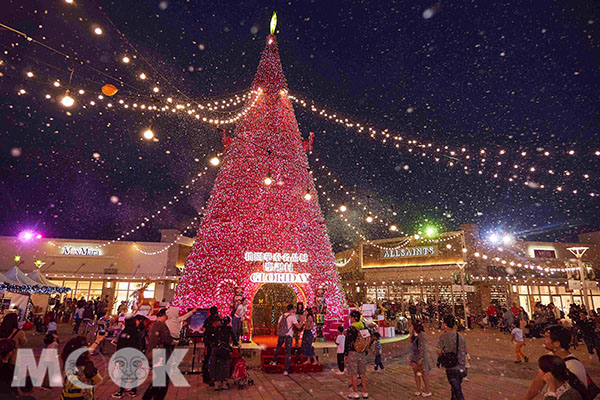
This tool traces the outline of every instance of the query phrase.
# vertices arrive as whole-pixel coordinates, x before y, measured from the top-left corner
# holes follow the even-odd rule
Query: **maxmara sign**
[[[282,253],[260,252],[249,252],[245,252],[244,259],[248,262],[262,262],[262,272],[256,272],[250,275],[250,281],[256,283],[308,283],[310,273],[298,273],[294,272],[294,263],[308,263],[308,254],[304,253]]]
[[[76,246],[67,245],[60,247],[60,254],[67,256],[102,256],[102,250],[96,247],[82,246]]]
[[[396,249],[389,249],[381,250],[381,258],[385,259],[396,258],[421,257],[431,256],[436,255],[437,252],[435,247],[431,246],[424,247],[412,247]]]

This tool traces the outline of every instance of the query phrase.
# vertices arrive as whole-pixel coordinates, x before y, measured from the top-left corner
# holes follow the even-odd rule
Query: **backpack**
[[[287,336],[289,332],[289,328],[287,322],[288,316],[291,314],[283,314],[280,318],[278,323],[276,332],[277,336]]]
[[[569,385],[579,392],[583,400],[592,400],[596,398],[600,393],[600,388],[595,384],[586,372],[587,385],[587,389],[577,376],[567,369],[569,375],[569,379],[568,381]],[[564,359],[565,362],[571,360],[575,360],[579,361],[575,356],[569,356]]]
[[[366,352],[369,348],[371,344],[371,332],[367,329],[362,329],[358,330],[358,329],[354,327],[357,331],[357,335],[354,344],[354,348],[356,352],[361,353]]]

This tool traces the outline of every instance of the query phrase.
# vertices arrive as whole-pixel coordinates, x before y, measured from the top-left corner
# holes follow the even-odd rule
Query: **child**
[[[344,329],[341,325],[337,327],[338,333],[335,342],[337,345],[337,362],[339,370],[338,374],[343,374],[345,369],[344,360],[344,354],[345,340]]]
[[[379,366],[383,371],[384,367],[381,358],[382,347],[380,341],[380,334],[376,331],[373,336],[374,338],[374,343],[373,341],[374,346],[375,362],[375,368],[374,366],[375,371],[377,371]]]
[[[57,331],[57,325],[54,318],[50,318],[49,322],[47,326],[47,334],[55,334]]]
[[[522,347],[525,345],[523,336],[523,332],[520,328],[518,320],[513,323],[513,328],[511,332],[512,341],[515,343],[515,347],[516,359],[515,363],[520,365],[521,361],[521,356],[528,363],[528,357],[523,353]]]
[[[49,333],[45,336],[44,340],[44,344],[45,344],[47,349],[56,349],[58,354],[59,343],[58,340],[58,336],[54,331],[53,333]],[[42,387],[41,385],[42,390],[51,390],[51,387],[49,383],[49,374],[46,374],[43,380]],[[50,328],[50,323],[49,326]]]

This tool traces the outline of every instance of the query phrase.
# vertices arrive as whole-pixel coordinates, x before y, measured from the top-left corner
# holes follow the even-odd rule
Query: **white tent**
[[[5,277],[15,282],[22,287],[24,285],[33,286],[37,285],[42,286],[37,282],[30,278],[24,273],[16,266],[4,273]]]
[[[46,278],[43,274],[38,271],[40,270],[35,270],[26,275],[28,276],[27,277],[34,281],[39,285],[41,286],[45,286],[53,288],[55,288],[59,287],[59,286],[53,283]]]

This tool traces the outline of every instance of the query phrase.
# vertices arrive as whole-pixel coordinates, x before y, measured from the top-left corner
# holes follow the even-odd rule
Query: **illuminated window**
[[[555,250],[545,249],[535,249],[533,250],[534,254],[534,258],[556,258],[556,254]]]

